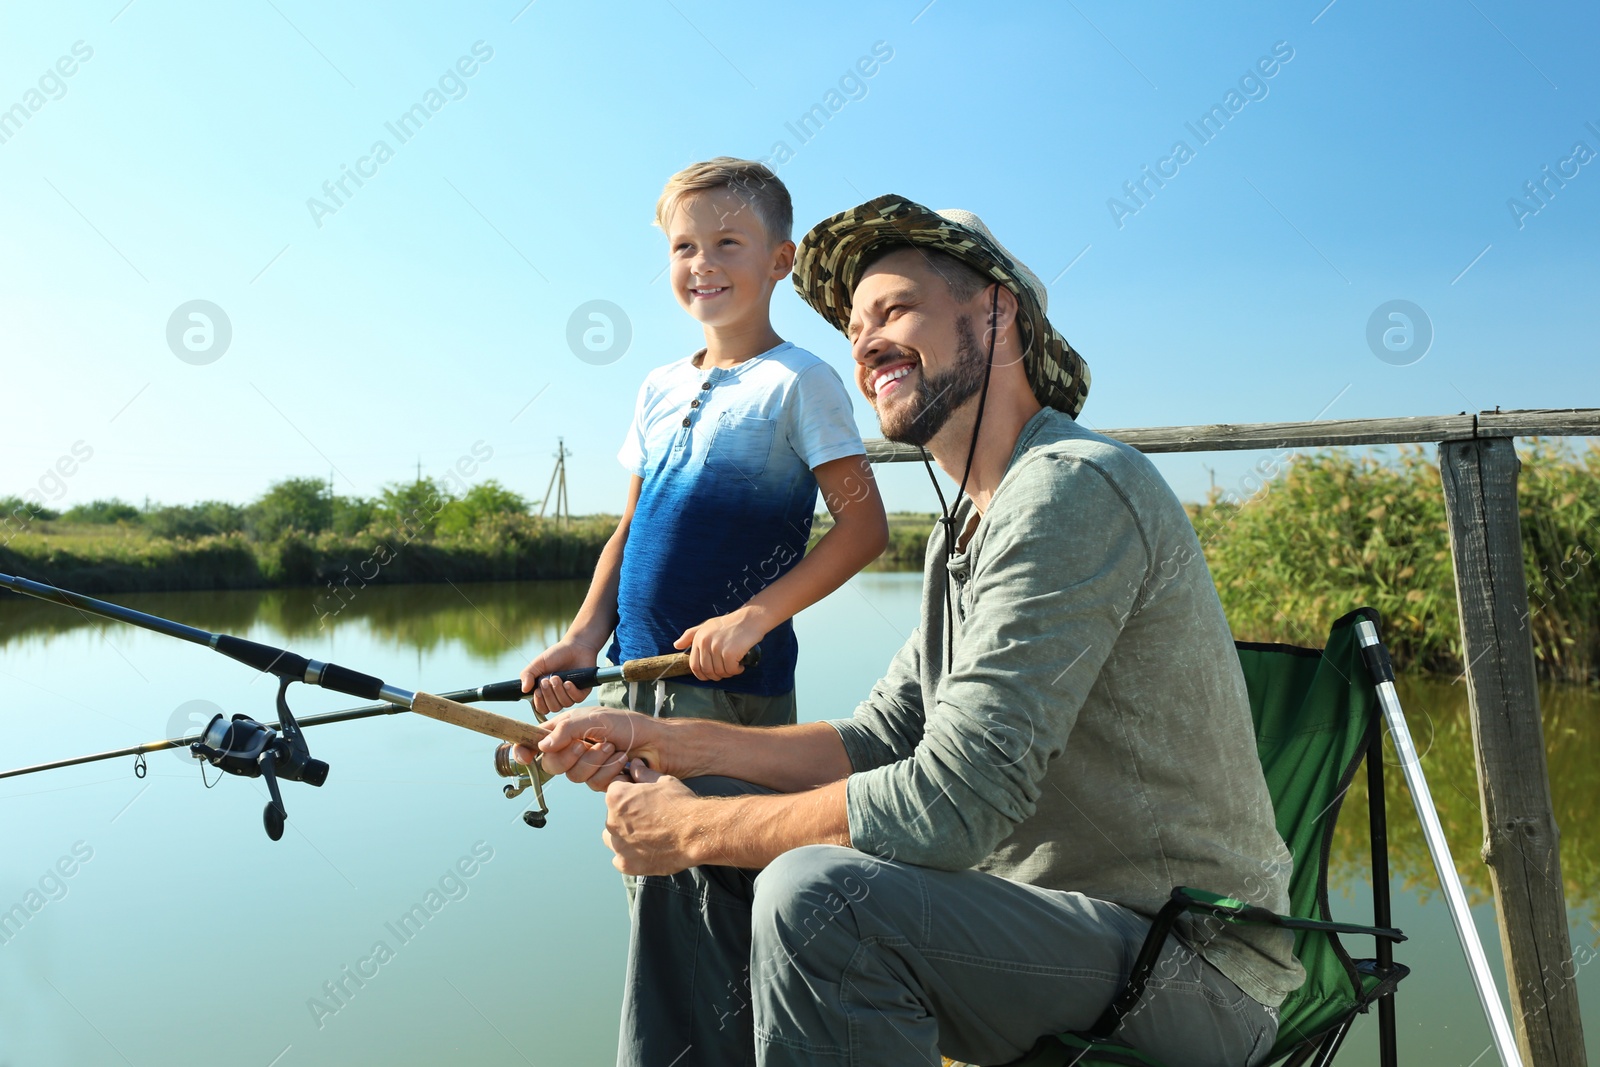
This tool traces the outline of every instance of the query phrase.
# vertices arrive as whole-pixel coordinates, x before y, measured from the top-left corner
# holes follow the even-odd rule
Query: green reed
[[[1454,575],[1438,468],[1421,448],[1404,448],[1392,460],[1337,450],[1292,458],[1278,475],[1247,499],[1226,499],[1215,491],[1210,502],[1189,508],[1229,619],[1238,638],[1319,646],[1332,619],[1357,606],[1374,606],[1383,616],[1386,639],[1400,666],[1457,674],[1462,667]],[[1521,448],[1520,511],[1529,610],[1525,619],[1541,675],[1558,680],[1589,681],[1600,666],[1600,587],[1593,562],[1600,531],[1600,446],[1580,453],[1556,443],[1534,440]]]

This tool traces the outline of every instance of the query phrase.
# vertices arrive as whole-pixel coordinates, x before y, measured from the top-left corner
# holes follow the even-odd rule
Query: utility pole
[[[553,490],[556,494],[556,506],[553,518],[565,525],[570,519],[570,511],[567,501],[567,489],[565,473],[565,459],[572,454],[564,446],[564,438],[558,438],[558,451],[555,455],[556,463],[538,517],[543,518]]]

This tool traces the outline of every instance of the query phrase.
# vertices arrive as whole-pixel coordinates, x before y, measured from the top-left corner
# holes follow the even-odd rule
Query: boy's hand
[[[579,688],[573,684],[550,676],[557,672],[597,666],[598,650],[564,638],[531,661],[521,672],[522,692],[534,692],[533,705],[541,714],[549,715],[573,706],[586,698],[591,690]]]
[[[701,680],[716,681],[742,673],[744,668],[740,662],[748,651],[764,636],[769,629],[757,614],[743,607],[733,612],[710,619],[685,631],[673,645],[678,650],[689,649],[691,673]]]

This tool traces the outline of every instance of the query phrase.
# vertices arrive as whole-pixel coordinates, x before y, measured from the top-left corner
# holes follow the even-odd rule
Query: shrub
[[[95,500],[85,504],[75,506],[60,515],[59,521],[76,524],[99,524],[106,525],[125,522],[136,523],[140,521],[141,515],[139,509],[117,498]]]
[[[202,537],[242,532],[245,527],[245,508],[223,501],[206,501],[193,505],[179,505],[156,507],[145,513],[143,523],[154,536],[166,538],[196,539]]]
[[[291,478],[276,483],[258,500],[245,510],[245,528],[253,540],[274,541],[291,530],[307,533],[317,533],[329,528],[332,521],[332,504],[325,481],[315,478]]]
[[[10,519],[15,524],[24,524],[35,519],[47,521],[58,519],[60,513],[41,504],[36,505],[17,495],[0,496],[0,522]]]
[[[334,497],[332,503],[331,530],[335,533],[346,536],[351,536],[366,530],[375,520],[378,508],[373,500],[359,497]]]
[[[393,536],[403,542],[431,538],[437,528],[442,510],[456,498],[447,486],[431,477],[420,479],[409,484],[393,483],[383,490],[376,504],[376,520]]]
[[[439,513],[436,533],[442,536],[458,536],[472,529],[490,517],[504,515],[526,515],[528,508],[528,502],[519,495],[504,488],[496,481],[491,479],[474,486],[461,498],[444,504]]]

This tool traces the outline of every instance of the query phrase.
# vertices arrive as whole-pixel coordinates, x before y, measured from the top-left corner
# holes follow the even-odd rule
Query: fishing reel
[[[550,778],[538,764],[536,756],[534,765],[527,765],[517,762],[512,755],[515,746],[507,741],[497,747],[494,754],[494,765],[496,773],[501,777],[517,779],[503,786],[503,793],[507,799],[515,799],[530,787],[534,790],[538,808],[524,811],[522,817],[527,825],[534,828],[542,828],[547,824],[548,807],[542,791],[542,784]]]
[[[244,777],[265,779],[271,797],[262,814],[265,828],[270,840],[278,841],[283,835],[286,813],[278,785],[279,779],[306,782],[315,787],[323,786],[329,770],[327,762],[312,758],[304,735],[287,704],[286,692],[293,679],[281,678],[276,702],[281,733],[243,714],[235,714],[230,721],[218,713],[207,726],[200,739],[189,746],[192,755],[227,773]]]

